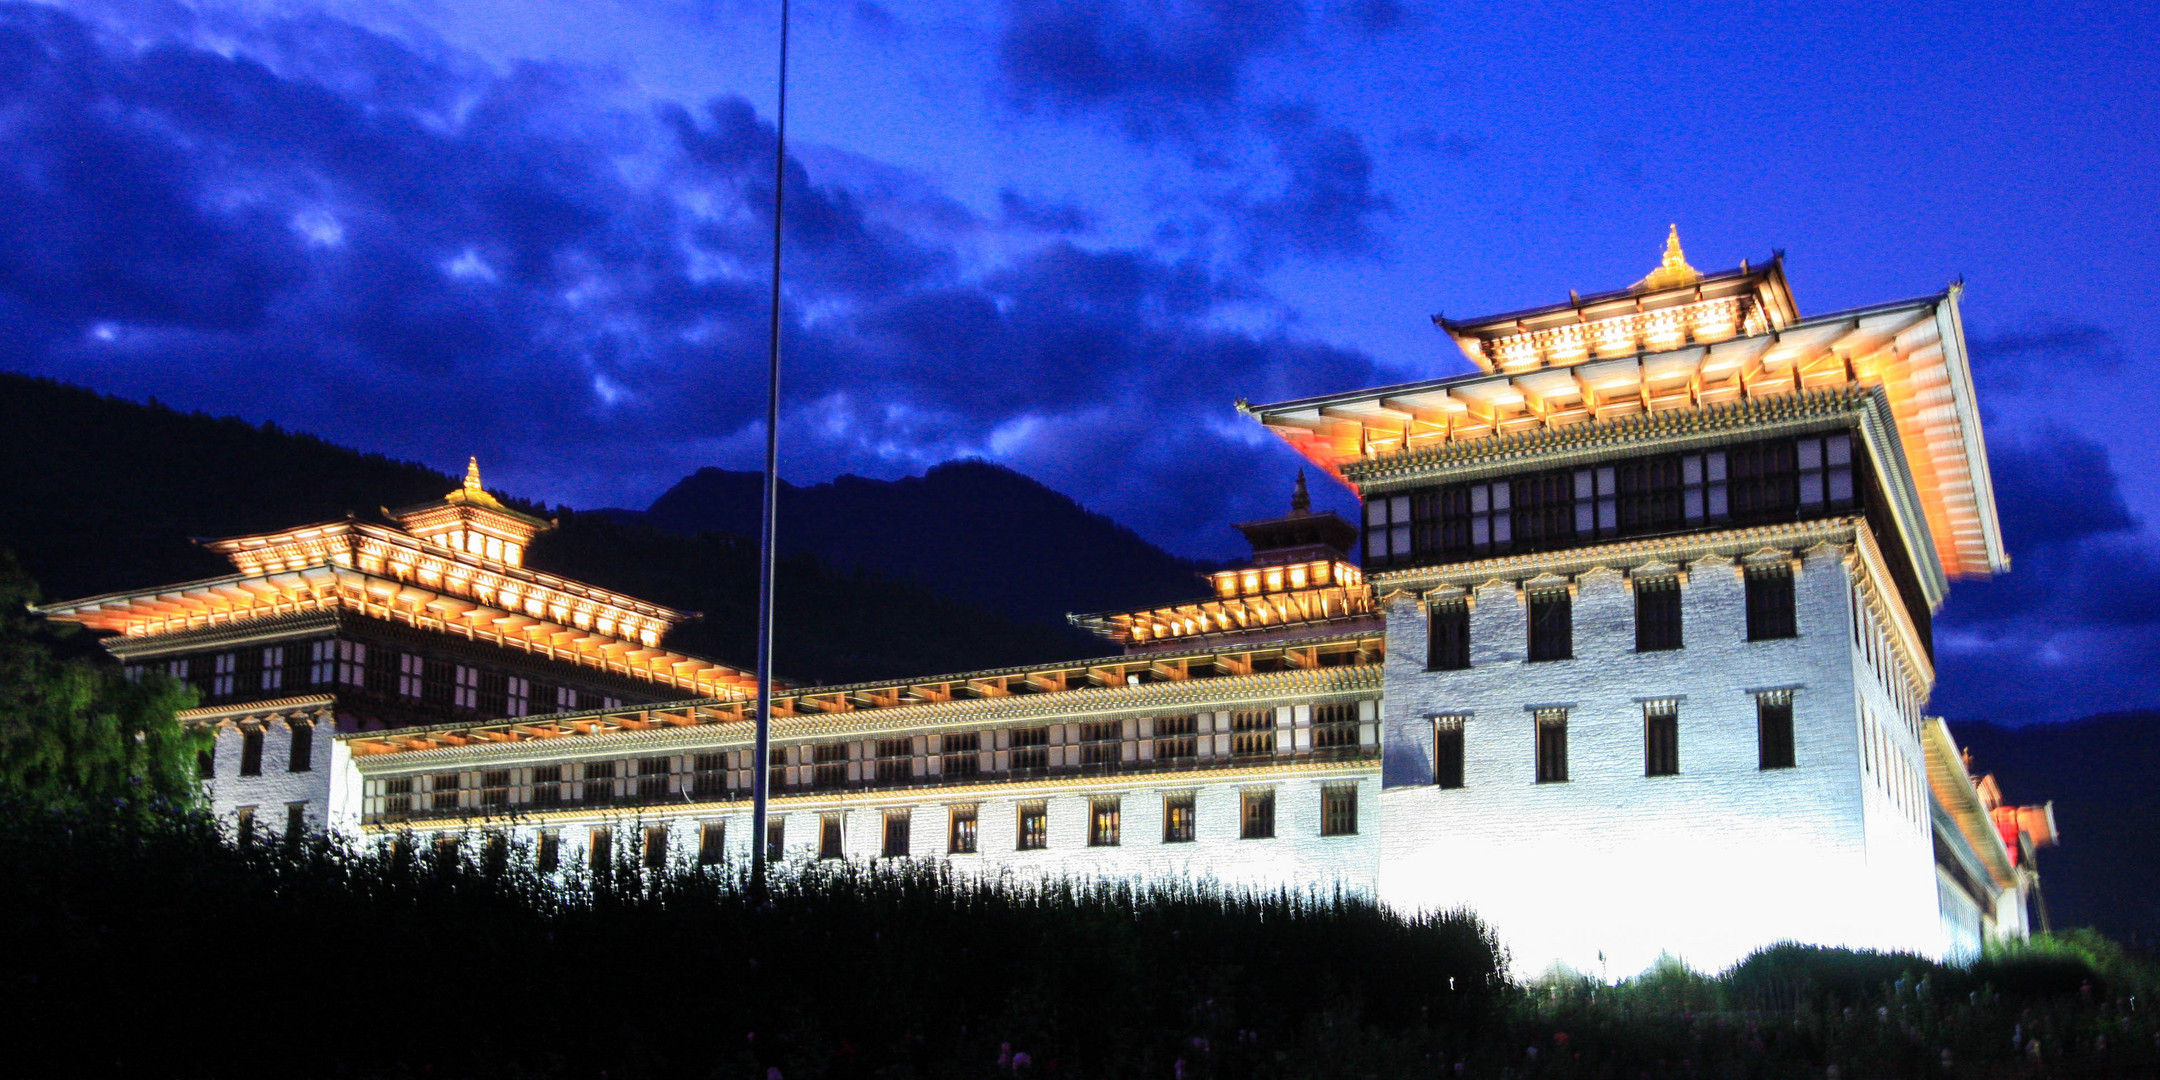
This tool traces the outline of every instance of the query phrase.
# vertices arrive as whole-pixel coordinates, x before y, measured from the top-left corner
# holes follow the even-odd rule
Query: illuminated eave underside
[[[389,528],[348,520],[274,533],[206,541],[204,547],[230,558],[242,574],[258,574],[336,565],[415,582],[488,605],[522,608],[528,615],[589,628],[607,627],[604,633],[653,645],[688,614],[585,584],[513,566],[502,561],[460,551]]]
[[[300,613],[344,611],[525,652],[548,660],[593,668],[695,694],[725,697],[751,693],[755,679],[738,669],[589,629],[583,629],[478,602],[456,594],[339,565],[320,565],[272,573],[236,575],[133,593],[111,595],[37,608],[47,617],[138,638],[220,626],[233,626]]]
[[[2008,889],[2016,884],[2016,871],[2008,851],[1962,762],[1962,757],[1943,720],[1931,716],[1923,723],[1922,738],[1929,783],[1935,802],[1955,823],[1971,852],[1976,855],[1997,887]]]
[[[1371,614],[1375,610],[1370,589],[1361,584],[1353,586],[1328,586],[1231,597],[1216,597],[1135,612],[1070,617],[1073,623],[1117,642],[1151,642],[1169,639],[1262,630],[1335,621]]]
[[[1166,701],[1246,684],[1256,691],[1271,691],[1320,673],[1367,677],[1371,690],[1378,690],[1385,639],[1375,631],[1288,643],[1104,659],[946,675],[930,679],[789,690],[774,697],[774,738],[816,737],[844,727],[868,726],[865,711],[899,710],[925,724],[964,722],[1006,706],[1037,706],[1054,700],[1064,712],[1102,706],[1105,701]],[[358,758],[581,736],[587,737],[714,725],[740,725],[732,734],[748,738],[755,702],[740,700],[694,700],[648,706],[339,736]],[[1372,657],[1361,664],[1329,664],[1323,657]],[[1280,663],[1282,670],[1257,672],[1257,667]]]
[[[1452,445],[1531,436],[1581,425],[1603,425],[1840,387],[1879,387],[1885,392],[1940,572],[1948,578],[1983,577],[2007,569],[1957,306],[1959,287],[1939,296],[1806,320],[1779,331],[1708,344],[1508,374],[1479,374],[1243,408],[1336,478],[1347,483],[1346,469]]]

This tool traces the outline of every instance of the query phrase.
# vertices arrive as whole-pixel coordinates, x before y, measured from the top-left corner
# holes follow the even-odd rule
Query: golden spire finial
[[[1679,239],[1676,222],[1670,226],[1660,266],[1631,287],[1638,289],[1658,289],[1693,283],[1701,278],[1701,274],[1686,262]]]
[[[484,490],[482,485],[476,455],[469,458],[468,469],[461,489],[468,494],[481,492]]]

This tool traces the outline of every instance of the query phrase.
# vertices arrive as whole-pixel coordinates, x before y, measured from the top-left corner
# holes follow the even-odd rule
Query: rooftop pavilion
[[[40,615],[120,635],[109,647],[120,656],[165,635],[306,613],[344,611],[607,671],[699,696],[732,697],[754,693],[754,678],[739,669],[665,649],[661,643],[668,630],[694,616],[598,587],[525,569],[521,561],[530,538],[553,524],[507,508],[482,488],[475,461],[460,488],[435,501],[383,512],[402,527],[390,527],[350,518],[275,532],[201,541],[205,548],[229,557],[237,571],[227,576],[42,605]]]
[[[1950,578],[1983,577],[2007,570],[1959,312],[1962,282],[1930,296],[1804,318],[1794,304],[1779,252],[1766,262],[1705,274],[1688,265],[1673,229],[1659,267],[1629,288],[1486,318],[1435,321],[1480,370],[1476,373],[1261,405],[1240,401],[1240,407],[1339,480],[1371,489],[1401,475],[1438,466],[1524,459],[1598,446],[1658,443],[1833,410],[1854,411],[1879,467],[1908,475],[1885,477],[1885,487],[1914,504],[1899,514],[1907,545],[1919,560],[1929,605],[1939,602]]]

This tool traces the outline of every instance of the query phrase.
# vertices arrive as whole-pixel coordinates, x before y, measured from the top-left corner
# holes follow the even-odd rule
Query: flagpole
[[[753,810],[751,845],[753,898],[762,901],[766,894],[770,723],[772,713],[774,594],[776,564],[777,464],[780,382],[782,296],[781,288],[788,39],[790,0],[781,0],[781,11],[773,211],[772,282],[769,322],[769,364],[759,578],[757,669],[757,701],[752,772]]]

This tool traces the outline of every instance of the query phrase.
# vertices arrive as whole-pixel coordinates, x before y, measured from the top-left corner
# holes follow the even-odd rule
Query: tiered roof
[[[1887,425],[1882,466],[1905,475],[1888,477],[1886,488],[1912,497],[1899,516],[1933,602],[1939,601],[1947,578],[1984,576],[2007,569],[1958,308],[1961,284],[1933,296],[1801,319],[1786,284],[1780,256],[1760,266],[1696,275],[1680,257],[1675,236],[1665,265],[1634,287],[1544,307],[1462,322],[1436,319],[1482,372],[1263,405],[1238,404],[1314,462],[1345,482],[1444,462],[1472,447],[1483,458],[1527,457],[1566,435],[1580,441],[1672,431],[1783,400],[1848,390],[1879,397]]]

